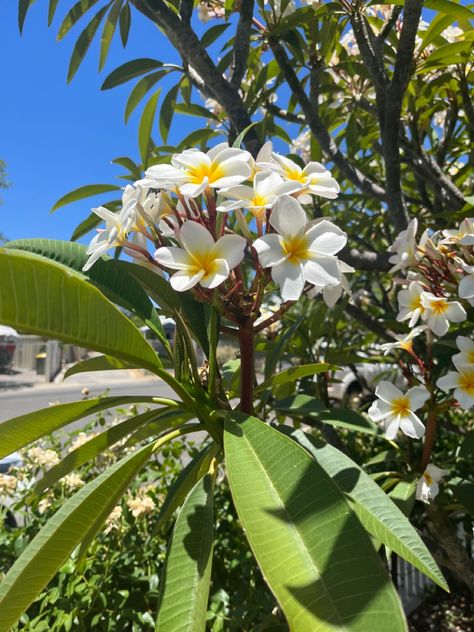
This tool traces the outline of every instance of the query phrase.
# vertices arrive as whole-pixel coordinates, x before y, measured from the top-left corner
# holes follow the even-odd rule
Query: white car
[[[357,408],[362,403],[371,398],[379,381],[386,380],[393,382],[397,386],[403,388],[406,384],[405,380],[400,372],[399,368],[394,364],[386,363],[362,363],[343,368],[332,373],[328,386],[328,394],[330,399],[344,404],[352,408]]]

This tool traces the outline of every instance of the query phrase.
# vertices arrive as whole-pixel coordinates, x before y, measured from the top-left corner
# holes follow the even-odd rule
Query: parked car
[[[384,380],[389,380],[399,388],[403,388],[406,384],[405,379],[396,365],[388,363],[369,363],[364,363],[356,364],[351,367],[344,367],[334,372],[331,376],[328,386],[328,394],[330,399],[342,404],[351,408],[358,408],[363,404],[373,399],[373,394],[379,381]]]

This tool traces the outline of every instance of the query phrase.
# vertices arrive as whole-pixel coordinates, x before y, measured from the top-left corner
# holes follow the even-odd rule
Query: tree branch
[[[390,265],[388,260],[390,256],[389,253],[361,252],[355,249],[346,246],[338,255],[341,260],[359,270],[368,270],[366,271],[376,270],[384,272],[390,270]]]
[[[380,338],[389,342],[394,342],[396,339],[393,333],[386,329],[386,327],[378,321],[373,318],[363,310],[357,306],[349,302],[346,306],[345,311],[352,317],[361,323],[368,329],[380,337]]]
[[[347,178],[366,194],[375,199],[385,199],[385,190],[372,181],[355,167],[351,165],[347,158],[337,147],[309,99],[284,49],[277,39],[270,37],[269,42],[275,58],[283,73],[290,88],[297,98],[310,129],[326,154],[340,170],[341,174]]]
[[[237,89],[239,89],[247,68],[247,64],[250,47],[251,28],[254,9],[254,0],[241,0],[240,5],[240,15],[234,40],[233,61],[231,79],[231,84]]]

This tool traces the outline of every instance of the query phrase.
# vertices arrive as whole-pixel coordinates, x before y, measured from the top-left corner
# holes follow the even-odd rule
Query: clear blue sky
[[[142,106],[134,113],[126,127],[123,117],[126,100],[133,83],[107,91],[99,90],[104,78],[112,69],[125,62],[138,57],[152,57],[168,61],[175,60],[175,55],[163,37],[152,24],[134,12],[130,40],[124,51],[117,36],[114,40],[105,69],[98,74],[98,47],[96,41],[71,84],[65,84],[71,51],[79,34],[85,25],[81,22],[60,42],[56,41],[56,35],[68,3],[59,3],[58,15],[51,28],[47,28],[47,3],[43,1],[34,3],[27,17],[22,37],[19,33],[17,23],[18,0],[2,2],[0,26],[0,53],[2,61],[2,94],[0,114],[0,158],[6,161],[11,188],[2,193],[3,203],[0,207],[0,231],[10,239],[36,237],[68,239],[74,227],[89,214],[91,207],[112,197],[91,198],[62,208],[50,215],[50,208],[64,194],[84,184],[114,182],[114,177],[124,171],[109,162],[115,157],[127,155],[138,161],[137,128]],[[181,117],[169,140],[177,141],[186,135],[186,129],[193,130],[200,119]]]

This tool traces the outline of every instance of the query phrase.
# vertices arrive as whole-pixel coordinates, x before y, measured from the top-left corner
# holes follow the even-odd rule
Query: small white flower
[[[81,487],[85,484],[84,480],[76,473],[71,473],[64,476],[61,480],[64,486],[71,490],[75,490]]]
[[[14,476],[0,473],[0,497],[5,496],[9,496],[15,492],[17,485],[17,478]]]
[[[155,504],[153,500],[149,496],[140,497],[132,498],[127,501],[127,505],[131,512],[134,518],[138,518],[144,515],[150,514],[155,508]]]
[[[269,172],[257,172],[253,182],[253,187],[245,185],[240,185],[219,191],[219,195],[236,200],[225,202],[217,207],[217,211],[226,212],[241,208],[249,209],[255,217],[261,219],[265,216],[265,211],[273,206],[279,196],[293,193],[302,188],[299,183],[288,181],[284,181],[283,178],[275,173]]]
[[[33,463],[41,467],[44,467],[48,469],[59,463],[60,459],[58,455],[54,450],[48,449],[45,450],[39,447],[33,447],[26,452],[26,457]]]
[[[389,270],[392,272],[402,270],[411,265],[415,265],[420,258],[417,249],[416,235],[418,227],[418,222],[416,218],[413,218],[410,222],[405,230],[401,231],[393,243],[388,249],[388,251],[394,253],[389,259],[389,263],[396,264]]]
[[[275,172],[281,176],[284,180],[296,183],[300,185],[300,190],[298,193],[298,198],[303,205],[311,202],[311,196],[314,195],[330,199],[336,199],[340,191],[340,187],[329,171],[322,165],[317,162],[310,162],[303,168],[290,159],[274,152],[272,155],[273,161],[266,163],[261,163],[261,167]]]
[[[350,29],[340,40],[341,46],[346,50],[349,55],[354,56],[359,55],[359,48],[352,29]]]
[[[411,330],[408,334],[396,336],[397,342],[387,343],[380,345],[380,349],[384,350],[384,355],[386,355],[395,349],[401,349],[406,351],[411,352],[413,347],[413,339],[428,328],[424,326],[418,326]]]
[[[453,394],[455,399],[459,402],[460,406],[465,410],[470,409],[474,404],[474,367],[470,366],[471,367],[460,367],[459,372],[454,371],[450,371],[444,376],[438,379],[436,383],[439,388],[446,392],[452,389],[455,389]]]
[[[460,224],[458,230],[443,230],[442,233],[445,238],[441,243],[458,243],[465,246],[474,245],[474,218],[465,218]]]
[[[459,284],[458,289],[458,293],[459,297],[467,300],[470,305],[474,306],[474,266],[463,264],[462,267],[464,271],[468,273],[467,275],[462,278]]]
[[[280,294],[284,300],[296,300],[301,296],[306,282],[316,286],[337,285],[342,280],[338,260],[334,255],[343,248],[347,240],[346,234],[336,226],[327,220],[322,220],[312,224],[308,224],[305,212],[297,200],[285,194],[277,200],[270,217],[270,224],[278,233],[267,234],[256,240],[253,244],[263,268],[270,267],[273,280],[280,288]]]
[[[450,322],[458,323],[463,321],[467,318],[467,314],[459,302],[455,301],[450,302],[444,297],[438,297],[428,292],[423,292],[421,296],[421,301],[425,311],[423,315],[423,320],[425,320],[429,329],[437,336],[443,336],[448,332]]]
[[[451,25],[444,29],[441,34],[444,39],[450,43],[454,43],[462,38],[464,34],[463,30],[457,27]]]
[[[456,341],[460,353],[456,354],[452,356],[452,361],[456,368],[456,369],[460,371],[466,369],[470,369],[474,370],[474,341],[464,336],[457,336]]]
[[[391,440],[395,438],[400,428],[405,435],[414,438],[421,438],[425,432],[425,427],[418,417],[413,412],[423,407],[424,403],[428,400],[429,394],[428,390],[422,386],[413,387],[404,394],[396,387],[391,383],[387,381],[381,381],[378,385],[375,392],[378,399],[374,401],[368,411],[369,417],[376,422],[382,422],[386,433],[386,438]]]
[[[439,494],[439,483],[444,476],[448,474],[448,471],[440,468],[433,464],[429,464],[422,475],[417,484],[416,491],[416,499],[428,504]]]
[[[184,291],[193,287],[198,283],[203,287],[210,289],[215,288],[227,279],[231,270],[242,262],[247,241],[239,235],[225,235],[215,242],[210,232],[198,222],[188,221],[183,224],[179,232],[179,240],[183,247],[161,247],[156,251],[154,257],[163,266],[178,271],[170,277],[171,286],[177,291]]]
[[[225,143],[221,143],[206,153],[193,148],[174,155],[171,161],[171,165],[156,165],[149,168],[145,174],[145,179],[138,183],[153,188],[165,188],[172,189],[177,188],[181,194],[193,198],[197,197],[208,188],[221,189],[240,184],[249,178],[251,171],[249,164],[251,155],[246,151],[236,148],[231,148]]]
[[[118,531],[121,527],[123,511],[121,505],[116,505],[112,511],[107,518],[106,522],[106,526],[103,533],[107,534],[114,530]]]
[[[397,316],[397,321],[402,322],[409,319],[408,327],[413,327],[421,316],[423,316],[425,309],[421,300],[421,296],[424,291],[423,287],[418,281],[413,281],[409,284],[408,289],[401,290],[398,294],[397,298],[400,310]]]

